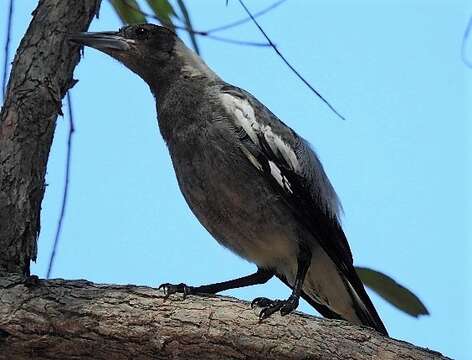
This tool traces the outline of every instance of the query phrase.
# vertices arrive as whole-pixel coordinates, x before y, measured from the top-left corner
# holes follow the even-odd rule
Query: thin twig
[[[246,46],[263,47],[270,47],[270,43],[240,40],[223,37],[218,36],[210,34],[205,31],[199,31],[190,29],[184,26],[182,26],[174,25],[176,29],[183,30],[193,34],[206,37],[210,39],[227,43]]]
[[[185,25],[188,29],[193,29],[191,17],[183,0],[177,0],[177,4],[183,17],[183,21]],[[201,55],[198,43],[197,42],[196,37],[194,33],[189,32],[189,37],[193,48],[195,52],[199,55]]]
[[[220,31],[226,30],[231,28],[236,27],[245,23],[252,20],[251,17],[245,17],[247,18],[242,19],[217,27],[213,28],[209,30],[205,31],[205,33],[209,34]],[[259,11],[253,14],[253,17],[256,18],[265,14],[270,11],[274,9],[286,1],[287,0],[279,0],[266,8]]]
[[[67,93],[68,114],[69,122],[69,128],[67,144],[67,150],[65,178],[61,210],[57,226],[55,238],[52,250],[49,259],[49,263],[46,278],[49,279],[52,270],[59,241],[68,198],[69,183],[70,171],[71,155],[72,149],[72,142],[73,134],[75,130],[74,125],[73,113],[70,89]]]
[[[288,61],[271,40],[245,5],[242,0],[238,0],[241,5],[251,19],[276,53],[298,78],[314,93],[338,116],[342,119],[345,120],[345,119],[326,99],[298,72]]]
[[[11,34],[12,27],[13,7],[13,0],[10,0],[8,14],[7,29],[5,42],[4,55],[4,65],[3,69],[2,88],[2,96],[4,96],[6,89],[7,77],[9,58],[9,53]]]
[[[246,46],[265,47],[269,47],[270,45],[269,43],[265,43],[233,39],[211,35],[206,31],[200,31],[192,29],[186,26],[180,26],[174,24],[175,29],[183,30],[189,33],[195,34],[195,35],[207,37],[216,41],[224,42],[233,44]],[[155,15],[147,13],[136,7],[124,0],[123,4],[131,9],[139,12],[144,16],[155,20],[160,21],[159,18]]]
[[[209,39],[224,42],[232,44],[249,46],[260,47],[270,47],[270,45],[271,44],[262,42],[246,41],[233,39],[216,36],[211,34],[206,34],[208,35],[204,35]]]
[[[469,19],[468,23],[463,36],[461,47],[461,56],[463,61],[468,67],[472,68],[472,60],[469,60],[466,53],[467,42],[469,38],[470,34],[472,30],[472,15]]]

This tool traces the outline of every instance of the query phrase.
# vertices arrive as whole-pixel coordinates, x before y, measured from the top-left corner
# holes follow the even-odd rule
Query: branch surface
[[[322,319],[298,313],[282,317],[277,314],[260,324],[249,303],[232,298],[217,296],[205,297],[189,296],[185,299],[175,295],[164,301],[162,292],[148,287],[93,284],[87,281],[41,280],[35,284],[24,283],[20,275],[0,278],[0,359],[204,359],[354,359],[403,359],[416,360],[447,359],[436,352],[416,347],[408,343],[384,337],[372,330],[341,321]]]
[[[36,243],[40,228],[40,208],[45,189],[44,177],[57,117],[61,113],[61,101],[69,88],[73,86],[72,73],[79,60],[79,47],[70,45],[67,40],[68,34],[86,30],[98,8],[99,0],[64,1],[60,0],[40,0],[27,31],[21,42],[14,59],[4,103],[0,115],[0,272],[12,272],[28,274],[30,261],[36,258]]]

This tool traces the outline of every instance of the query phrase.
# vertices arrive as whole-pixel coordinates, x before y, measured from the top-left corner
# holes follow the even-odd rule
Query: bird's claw
[[[276,312],[279,311],[282,316],[284,316],[290,313],[298,307],[299,301],[298,296],[292,295],[286,300],[272,300],[267,298],[261,297],[254,299],[251,304],[252,308],[258,307],[262,308],[259,314],[259,320],[261,321],[269,317]]]
[[[27,287],[36,287],[40,285],[40,281],[37,275],[29,275],[31,276],[27,276],[24,281],[24,285]]]
[[[164,294],[164,299],[167,299],[170,295],[178,293],[182,293],[183,294],[183,298],[185,299],[187,295],[192,294],[192,287],[187,285],[183,283],[177,284],[163,283],[165,284],[161,284],[158,288],[159,290],[163,290]]]

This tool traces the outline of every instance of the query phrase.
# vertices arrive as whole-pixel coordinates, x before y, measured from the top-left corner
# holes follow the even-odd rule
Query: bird
[[[252,274],[232,280],[207,285],[195,286],[165,283],[160,286],[167,296],[174,293],[193,294],[214,294],[225,290],[265,283],[275,276],[293,290],[287,299],[272,299],[261,297],[255,298],[251,305],[260,310],[258,316],[261,321],[278,312],[286,316],[298,307],[301,297],[326,318],[343,320],[372,328],[388,337],[387,331],[353,266],[353,257],[340,221],[341,205],[319,159],[309,143],[283,122],[250,93],[221,79],[212,69],[169,28],[151,24],[126,25],[117,31],[105,32],[87,32],[71,34],[68,39],[76,45],[94,48],[118,60],[147,83],[156,101],[157,118],[160,132],[167,146],[180,190],[193,213],[210,234],[222,245],[241,257],[256,265],[257,270]]]

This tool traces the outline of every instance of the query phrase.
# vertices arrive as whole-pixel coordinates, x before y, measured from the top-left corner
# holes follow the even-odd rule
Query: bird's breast
[[[179,131],[179,137],[172,140],[169,149],[179,186],[190,208],[206,229],[214,236],[216,240],[241,256],[261,266],[272,267],[296,254],[296,239],[293,218],[280,197],[271,189],[255,167],[248,161],[239,148],[238,140],[231,130],[220,124],[201,124],[197,127],[192,125],[187,131]]]

